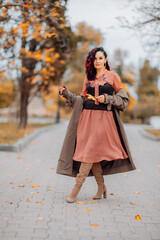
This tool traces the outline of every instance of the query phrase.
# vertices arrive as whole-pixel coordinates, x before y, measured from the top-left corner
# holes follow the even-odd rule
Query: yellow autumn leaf
[[[41,193],[39,192],[29,192],[32,194]]]
[[[136,220],[140,221],[141,219],[140,215],[136,215],[135,218]]]
[[[139,191],[135,191],[134,194],[139,194],[141,192]]]
[[[8,220],[8,218],[4,218],[4,220]]]
[[[100,225],[96,224],[90,224],[90,226],[96,226],[96,227]]]
[[[39,220],[43,220],[45,218],[42,217],[38,217]]]
[[[66,212],[70,212],[70,210],[66,210]]]
[[[96,101],[95,96],[94,98],[91,94],[87,94],[87,98],[89,99],[93,99],[92,100]]]
[[[14,182],[14,180],[9,183],[11,184],[15,183]]]
[[[114,193],[110,193],[110,195],[114,195]]]
[[[87,212],[91,210],[92,209],[84,209],[81,211],[86,211]]]
[[[75,203],[80,204],[85,204],[85,202],[76,201],[78,202]]]
[[[26,201],[27,201],[28,203],[29,199],[28,197]]]
[[[30,71],[25,67],[23,67],[21,68],[22,72],[26,72],[26,73]]]
[[[32,187],[33,188],[34,187],[38,187],[42,185],[39,185],[33,184]]]
[[[135,205],[137,204],[133,202],[134,203],[130,203],[130,204]]]
[[[42,203],[42,201],[37,201],[34,203]]]
[[[92,201],[90,202],[89,203],[89,204],[93,204],[95,202]]]

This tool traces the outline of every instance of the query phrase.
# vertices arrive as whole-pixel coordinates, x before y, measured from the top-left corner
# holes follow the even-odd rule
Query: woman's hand
[[[59,88],[59,93],[62,94],[62,93],[65,89],[65,87],[61,86]]]
[[[104,103],[105,99],[105,96],[103,95],[101,95],[95,98],[101,103]]]

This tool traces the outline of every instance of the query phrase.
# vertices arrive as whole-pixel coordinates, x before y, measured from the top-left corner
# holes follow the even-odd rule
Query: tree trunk
[[[26,128],[27,126],[27,122],[28,114],[27,110],[28,106],[29,94],[30,91],[29,86],[25,85],[27,84],[22,84],[21,89],[20,105],[20,119],[19,128]]]

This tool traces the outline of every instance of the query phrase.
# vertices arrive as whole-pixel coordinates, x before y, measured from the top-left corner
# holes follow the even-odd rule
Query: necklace
[[[105,71],[107,69],[104,69],[101,73],[97,75],[96,73],[96,77],[97,79],[101,77],[101,76]]]

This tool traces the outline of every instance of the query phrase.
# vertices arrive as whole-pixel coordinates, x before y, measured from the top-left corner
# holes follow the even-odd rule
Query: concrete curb
[[[147,128],[145,129],[139,129],[139,132],[144,136],[152,140],[156,141],[160,141],[160,137],[155,136],[147,132],[146,133]]]
[[[0,144],[0,151],[18,152],[19,152],[25,148],[31,141],[32,140],[38,136],[40,134],[46,131],[53,129],[56,125],[55,124],[53,125],[42,127],[36,130],[29,134],[25,137],[24,138],[17,141],[16,143],[12,144]]]

